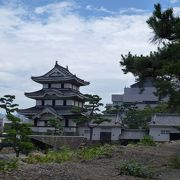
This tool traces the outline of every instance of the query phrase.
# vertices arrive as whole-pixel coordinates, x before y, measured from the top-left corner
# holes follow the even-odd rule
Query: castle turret
[[[89,85],[89,82],[83,80],[74,75],[69,71],[68,67],[65,68],[59,65],[57,61],[56,62],[55,67],[45,74],[41,76],[35,77],[31,77],[32,80],[38,83],[42,84],[42,89],[34,92],[25,93],[26,97],[36,100],[36,106],[26,109],[21,109],[17,112],[27,117],[33,121],[33,125],[32,130],[39,132],[46,132],[47,130],[53,128],[48,126],[48,120],[53,117],[57,118],[61,121],[64,128],[65,133],[76,133],[76,124],[73,120],[76,115],[72,111],[72,107],[77,107],[82,108],[85,101],[85,97],[79,90],[80,86],[84,86]]]

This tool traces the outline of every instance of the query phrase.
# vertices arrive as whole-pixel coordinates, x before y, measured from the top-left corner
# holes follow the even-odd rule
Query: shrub
[[[29,156],[25,159],[22,160],[28,163],[33,164],[34,164],[38,163],[43,162],[43,158],[45,155],[41,153],[37,152],[39,153],[33,153],[29,155],[27,155]]]
[[[48,153],[47,154],[45,158],[45,162],[53,162],[60,163],[73,160],[73,151],[71,151],[71,150],[67,148],[63,148],[62,150],[56,152],[52,151],[51,151]]]
[[[98,158],[104,156],[111,156],[112,150],[113,150],[113,146],[107,145],[103,145],[105,146],[93,147],[90,148],[86,147],[81,149],[75,150],[71,150],[67,148],[63,148],[59,151],[49,151],[46,155],[39,153],[32,154],[28,156],[25,160],[28,163],[52,163],[50,162],[60,163],[68,161],[87,160],[93,159],[94,158]]]
[[[9,160],[0,160],[0,172],[4,172],[14,170],[12,169],[17,169],[18,167],[18,160],[16,159],[13,159]]]
[[[22,150],[22,153],[26,155],[28,155],[31,151],[35,149],[34,145],[30,142],[21,142],[20,145],[19,145]]]
[[[39,153],[32,154],[27,157],[25,161],[28,163],[50,163],[52,162],[57,163],[61,163],[67,161],[69,161],[73,159],[73,151],[72,151],[67,148],[64,148],[59,151],[49,151],[46,155]]]
[[[126,162],[122,163],[122,164],[118,169],[120,170],[120,174],[128,175],[137,177],[146,178],[151,178],[153,177],[153,173],[151,172],[150,171],[148,168],[142,165],[137,162],[133,161],[130,161]]]
[[[153,141],[153,137],[146,135],[143,137],[143,140],[142,138],[138,144],[140,145],[149,146],[156,146],[156,144],[154,140]]]
[[[177,169],[180,169],[180,154],[177,154],[173,156],[170,161],[170,167]]]
[[[94,147],[88,148],[86,147],[81,149],[77,151],[77,157],[84,160],[89,160],[91,159],[100,157],[105,156],[107,157],[108,155],[108,157],[111,156],[113,150],[113,146],[109,145],[103,145],[105,146]]]

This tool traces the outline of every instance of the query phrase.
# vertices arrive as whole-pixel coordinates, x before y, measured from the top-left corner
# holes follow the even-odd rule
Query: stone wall
[[[85,140],[85,138],[80,136],[59,136],[43,135],[31,135],[30,137],[35,140],[48,145],[58,149],[59,148],[63,147],[64,146],[68,147],[73,149],[76,148],[80,147],[81,145]]]

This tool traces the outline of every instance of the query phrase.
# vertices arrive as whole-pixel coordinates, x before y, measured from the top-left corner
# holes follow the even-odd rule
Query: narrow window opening
[[[42,106],[44,106],[44,100],[42,100]]]
[[[51,84],[48,84],[48,88],[51,88]]]
[[[35,119],[34,122],[34,127],[37,127],[37,119]]]
[[[48,124],[47,121],[44,121],[44,125],[46,128]]]
[[[67,119],[65,119],[65,127],[68,127],[69,125],[69,120]]]
[[[55,100],[52,100],[52,105],[55,106]]]
[[[64,83],[62,83],[61,86],[61,88],[64,88]]]
[[[67,105],[66,100],[63,100],[63,106],[66,106]]]

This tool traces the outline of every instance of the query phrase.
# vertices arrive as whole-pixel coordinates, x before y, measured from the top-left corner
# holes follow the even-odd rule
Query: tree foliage
[[[104,110],[105,115],[106,113],[111,114],[117,114],[121,120],[122,124],[125,126],[126,126],[131,129],[148,129],[148,124],[151,120],[152,115],[156,113],[165,113],[169,112],[166,103],[163,103],[159,104],[155,107],[146,106],[144,109],[138,109],[135,103],[124,103],[119,106],[113,106],[115,107],[107,108],[105,112]]]
[[[103,114],[100,113],[100,107],[104,106],[103,105],[100,101],[103,99],[98,96],[99,95],[94,95],[86,94],[86,102],[84,106],[85,107],[81,109],[79,108],[75,108],[74,107],[73,112],[77,113],[81,113],[81,116],[78,116],[75,120],[76,123],[81,124],[85,124],[90,130],[90,140],[92,140],[93,129],[96,127],[97,127],[102,123],[106,121],[107,122],[110,120],[106,118],[104,118]]]
[[[149,56],[139,55],[141,56],[136,55],[132,55],[130,52],[126,55],[122,55],[122,59],[120,62],[121,66],[123,66],[123,71],[125,74],[132,73],[135,77],[137,81],[140,81],[142,86],[147,77],[151,77],[157,90],[156,95],[161,99],[165,97],[169,99],[169,107],[172,112],[180,112],[180,105],[179,107],[180,100],[180,18],[175,16],[172,7],[162,12],[160,4],[157,4],[154,11],[152,16],[147,20],[148,25],[153,31],[154,35],[151,42],[158,42],[163,44],[158,48],[156,52],[150,52]]]
[[[12,112],[15,112],[17,109],[18,104],[13,104],[13,102],[15,98],[15,96],[9,95],[5,95],[4,97],[0,98],[0,103],[1,101],[0,107],[4,109],[6,112],[6,116],[7,118],[10,122],[9,127],[8,125],[4,132],[8,134],[4,140],[5,142],[10,143],[13,148],[15,152],[17,157],[18,157],[20,152],[27,154],[33,149],[33,144],[32,144],[28,135],[32,134],[31,133],[31,129],[30,129],[28,124],[23,124],[20,119],[13,115]]]
[[[102,112],[105,114],[114,114],[114,115],[116,114],[120,116],[124,114],[126,112],[130,110],[137,109],[136,104],[136,103],[123,102],[121,105],[109,106],[104,107],[106,108],[106,110]]]
[[[61,135],[63,131],[63,127],[59,119],[57,118],[50,118],[48,121],[48,126],[55,128],[53,129],[55,130],[48,130],[49,133],[53,135]]]
[[[4,95],[4,96],[0,98],[0,104],[1,102],[0,107],[0,108],[4,109],[6,112],[6,114],[9,114],[15,112],[18,108],[17,109],[18,105],[19,104],[14,104],[13,101],[15,100],[15,96],[13,95]]]
[[[154,7],[155,9],[152,16],[147,20],[147,23],[149,26],[151,30],[152,28],[154,35],[153,39],[152,37],[152,42],[159,42],[159,43],[165,40],[172,41],[174,41],[175,42],[180,40],[180,19],[179,17],[175,17],[173,13],[173,9],[171,8],[170,8],[164,11],[163,12],[160,4],[155,4]]]

